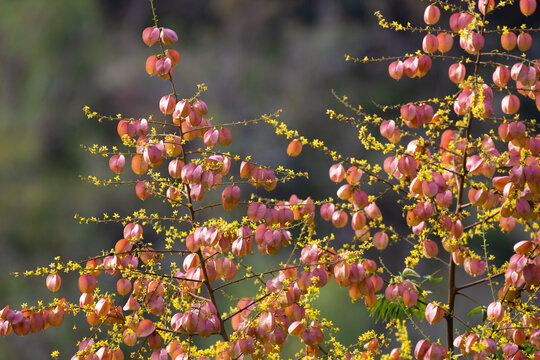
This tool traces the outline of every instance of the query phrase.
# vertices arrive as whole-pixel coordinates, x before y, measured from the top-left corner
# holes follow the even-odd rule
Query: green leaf
[[[469,317],[481,312],[484,308],[483,306],[479,306],[475,308],[468,313],[468,315]]]
[[[402,273],[402,277],[412,276],[420,278],[420,276],[417,272],[410,268],[405,268]]]
[[[424,278],[428,280],[430,282],[434,284],[440,283],[443,279],[443,277],[434,278],[432,275],[425,275]]]

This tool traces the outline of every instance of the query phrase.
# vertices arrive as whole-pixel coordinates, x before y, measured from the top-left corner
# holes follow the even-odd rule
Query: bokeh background
[[[143,28],[152,25],[148,1],[106,0],[25,0],[0,3],[0,299],[0,307],[51,299],[42,279],[15,279],[8,273],[46,265],[58,254],[65,259],[83,259],[113,245],[122,235],[119,225],[80,225],[73,218],[76,213],[87,216],[116,212],[126,215],[143,205],[130,188],[102,189],[79,180],[78,175],[108,176],[107,160],[85,152],[79,144],[119,144],[114,125],[97,123],[84,117],[82,107],[86,105],[103,114],[122,114],[128,117],[162,116],[158,110],[159,98],[170,91],[167,82],[148,76],[144,70],[145,59],[155,51],[143,45],[140,35]],[[344,55],[392,56],[414,51],[420,47],[422,35],[381,31],[372,12],[378,9],[389,19],[421,25],[425,2],[413,0],[385,1],[363,0],[155,0],[160,23],[177,31],[180,41],[174,48],[180,51],[182,59],[174,74],[178,92],[188,98],[195,92],[197,83],[205,83],[209,90],[203,95],[215,123],[223,123],[254,118],[283,108],[282,119],[307,137],[322,139],[331,147],[357,158],[367,157],[356,140],[356,133],[348,125],[329,120],[326,114],[328,108],[345,111],[331,93],[331,89],[368,109],[374,109],[374,103],[391,104],[441,95],[456,90],[445,75],[448,64],[434,63],[434,69],[422,80],[391,81],[386,72],[387,63],[360,65],[344,61]],[[286,198],[293,193],[321,198],[332,195],[337,188],[326,178],[330,159],[308,150],[298,158],[288,158],[285,153],[286,140],[271,136],[272,129],[263,126],[232,129],[235,139],[232,151],[244,155],[252,154],[259,163],[284,166],[312,173],[309,181],[298,181],[279,187],[276,196]],[[0,358],[45,359],[55,349],[61,350],[61,358],[69,358],[74,351],[73,338],[87,333],[84,319],[67,318],[63,327],[23,338],[0,338]],[[329,317],[335,317],[344,343],[353,343],[359,333],[373,326],[361,304],[351,304],[345,290],[333,285],[320,300]],[[75,277],[63,281],[62,296],[78,298]],[[500,237],[501,251],[508,252],[512,242]],[[503,15],[517,25],[518,12]],[[337,234],[345,241],[352,236],[349,231]],[[535,105],[524,103],[526,110],[533,112]],[[441,20],[447,25],[447,14]]]

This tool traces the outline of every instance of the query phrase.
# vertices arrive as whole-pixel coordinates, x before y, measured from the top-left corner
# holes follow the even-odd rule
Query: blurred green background
[[[72,218],[75,213],[88,216],[116,212],[127,214],[144,205],[134,195],[132,189],[99,189],[78,179],[78,175],[109,176],[107,160],[87,154],[78,144],[118,144],[115,127],[85,119],[81,109],[85,104],[103,114],[121,114],[131,117],[162,116],[158,110],[159,98],[170,91],[168,83],[148,76],[144,70],[145,59],[154,52],[141,42],[141,30],[152,24],[149,5],[147,1],[23,0],[0,2],[0,158],[2,166],[0,173],[0,308],[8,304],[15,308],[22,302],[35,303],[35,299],[53,299],[46,290],[43,279],[13,279],[7,273],[45,265],[55,257],[82,259],[114,244],[121,236],[121,226],[80,225]],[[372,14],[378,8],[390,19],[421,25],[425,2],[410,0],[391,1],[309,0],[156,0],[159,24],[176,30],[180,40],[173,48],[179,50],[182,59],[174,74],[178,92],[188,98],[195,92],[197,83],[206,83],[209,89],[203,96],[216,123],[244,120],[283,109],[282,120],[309,138],[319,138],[335,149],[359,158],[365,157],[356,141],[356,133],[346,125],[329,120],[325,114],[327,107],[345,111],[332,96],[331,89],[349,96],[352,102],[373,110],[373,103],[390,104],[444,94],[453,88],[446,76],[447,65],[437,67],[422,81],[404,79],[397,84],[386,75],[386,63],[356,65],[343,59],[345,53],[355,56],[395,56],[418,49],[423,35],[380,31]],[[274,196],[287,198],[293,193],[321,198],[332,195],[336,188],[327,178],[328,158],[306,150],[300,158],[287,158],[285,139],[269,136],[271,129],[264,126],[233,129],[235,140],[232,150],[242,155],[251,154],[260,163],[311,171],[310,182],[297,181],[279,188]],[[53,349],[59,349],[63,358],[69,358],[74,351],[72,326],[80,324],[84,335],[85,321],[69,318],[62,328],[18,338],[13,334],[8,338],[0,338],[0,358],[45,359]],[[344,341],[349,344],[370,325],[362,305],[350,303],[345,290],[333,285],[321,300],[330,317],[336,316]],[[75,277],[64,279],[61,295],[77,299]],[[337,233],[346,241],[352,235],[346,231]]]

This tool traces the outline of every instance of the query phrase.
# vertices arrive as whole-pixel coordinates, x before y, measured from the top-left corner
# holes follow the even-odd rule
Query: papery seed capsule
[[[520,107],[520,101],[518,97],[514,95],[507,95],[502,99],[501,103],[501,107],[502,111],[506,114],[513,114],[517,113]]]
[[[393,79],[398,80],[402,77],[403,73],[403,62],[401,61],[394,61],[388,66],[388,70],[389,74]]]
[[[176,104],[176,102],[173,96],[169,95],[164,95],[160,100],[159,107],[161,112],[166,115],[172,114],[175,108]]]
[[[159,39],[160,35],[160,32],[158,28],[154,27],[148,27],[143,30],[142,37],[143,41],[146,45],[151,46],[155,44]]]
[[[338,163],[331,166],[329,170],[329,176],[332,181],[338,183],[342,181],[345,177],[346,173],[344,168],[342,164]]]
[[[231,210],[235,208],[236,208],[240,199],[240,193],[241,195],[240,188],[237,186],[230,185],[226,187],[222,193],[222,205],[225,210]]]
[[[495,6],[495,4],[494,0],[479,0],[478,3],[478,8],[480,12],[484,15],[485,15],[493,10]]]
[[[530,34],[526,33],[521,33],[517,38],[517,45],[519,49],[520,50],[525,52],[526,51],[530,49],[532,45],[532,38]]]
[[[161,35],[160,36],[162,43],[166,46],[172,45],[174,43],[178,41],[178,37],[175,31],[172,30],[167,28],[163,28],[161,31]]]
[[[442,53],[444,53],[450,51],[453,45],[453,37],[449,34],[442,32],[437,35],[438,45],[438,50]]]
[[[510,71],[507,66],[502,65],[504,66],[498,66],[494,72],[492,77],[493,81],[497,86],[502,87],[506,86],[506,85],[510,78]]]
[[[450,66],[448,72],[449,77],[451,81],[457,84],[461,83],[464,79],[466,74],[466,70],[464,65],[460,63],[455,63]]]
[[[49,291],[54,292],[58,291],[61,285],[61,277],[57,274],[49,274],[46,279],[46,285],[49,290]]]
[[[294,157],[299,156],[302,150],[302,144],[299,140],[295,139],[294,138],[289,144],[287,148],[287,154],[290,156]]]
[[[424,14],[424,20],[426,24],[431,25],[435,24],[439,21],[440,15],[440,11],[438,7],[434,5],[430,5],[426,7]]]
[[[423,49],[424,52],[429,53],[433,53],[437,51],[439,46],[437,36],[436,36],[432,34],[427,34],[423,39],[422,45]]]
[[[535,0],[520,0],[520,9],[522,13],[526,16],[530,16],[531,15],[535,12],[537,4],[537,1]]]
[[[502,34],[500,39],[502,48],[508,51],[512,50],[516,47],[517,43],[517,36],[512,32],[507,32],[509,33],[504,33]]]
[[[176,66],[180,61],[180,55],[177,50],[173,50],[167,49],[169,50],[165,50],[165,54],[167,58],[171,60],[171,63],[172,67]]]
[[[124,155],[113,155],[109,160],[109,166],[111,170],[112,171],[117,174],[120,174],[123,170],[125,166],[125,159]]]

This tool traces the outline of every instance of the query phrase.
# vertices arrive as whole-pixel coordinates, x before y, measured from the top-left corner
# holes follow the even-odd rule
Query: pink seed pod
[[[201,116],[203,116],[207,114],[208,112],[208,108],[205,102],[201,100],[196,100],[191,106],[192,110],[194,111]]]
[[[209,147],[213,148],[214,147],[218,144],[219,136],[219,130],[215,129],[209,129],[204,133],[203,140],[204,144]]]
[[[57,274],[49,274],[46,279],[46,285],[49,290],[49,291],[54,292],[58,291],[61,285],[61,277]]]
[[[452,31],[457,32],[468,27],[468,25],[472,22],[473,18],[473,16],[469,14],[465,13],[455,13],[453,14],[452,14],[449,20],[449,24]]]
[[[518,97],[514,95],[507,95],[502,99],[501,103],[501,107],[502,111],[506,114],[513,114],[517,113],[520,107],[520,101]]]
[[[335,210],[335,208],[333,204],[329,203],[324,203],[326,204],[321,205],[320,212],[321,217],[325,220],[328,221],[330,221]]]
[[[190,114],[191,110],[191,106],[189,102],[182,100],[181,100],[176,103],[175,109],[173,113],[173,117],[176,118],[184,118],[188,116]]]
[[[463,264],[464,265],[464,269],[469,275],[476,276],[484,274],[486,270],[486,265],[485,261],[474,258],[467,257],[469,258],[466,258]]]
[[[168,168],[169,174],[172,178],[176,179],[180,178],[182,169],[184,167],[184,163],[180,160],[179,159],[175,159],[170,162]]]
[[[336,228],[340,228],[345,226],[346,225],[348,221],[348,217],[347,213],[343,211],[338,210],[333,213],[332,218],[332,223]]]
[[[372,202],[364,208],[365,213],[369,218],[374,220],[377,219],[381,218],[382,220],[382,215],[380,210],[377,205],[373,202]]]
[[[503,33],[500,38],[500,40],[502,48],[508,51],[512,50],[516,47],[517,43],[517,38],[516,34],[512,32],[507,32],[509,33]]]
[[[365,227],[366,223],[366,218],[364,214],[357,212],[358,213],[354,213],[354,215],[352,217],[351,225],[354,230],[360,230]]]
[[[232,142],[232,134],[230,130],[226,128],[222,128],[219,130],[219,134],[218,141],[221,146],[229,146]]]
[[[439,21],[440,17],[440,11],[438,7],[434,5],[430,5],[426,7],[424,14],[424,19],[425,23],[429,25],[433,25],[437,23]]]
[[[248,207],[247,211],[247,215],[249,219],[255,222],[261,221],[264,217],[266,213],[266,207],[265,205],[258,202],[252,202]]]
[[[437,51],[439,46],[437,36],[436,36],[432,34],[428,34],[423,38],[422,47],[424,52],[429,53],[433,53]]]
[[[445,53],[451,50],[451,49],[453,45],[453,37],[449,34],[442,32],[437,35],[438,45],[438,49],[441,53]]]
[[[139,199],[144,200],[148,199],[151,195],[153,187],[152,184],[147,181],[139,181],[136,183],[135,190],[136,194]]]
[[[109,166],[110,170],[117,174],[120,174],[123,170],[125,166],[125,159],[124,155],[113,155],[109,160]]]
[[[160,37],[162,42],[165,46],[169,46],[178,41],[178,37],[175,31],[172,30],[167,28],[163,28],[161,31]]]
[[[148,27],[143,30],[142,35],[142,39],[145,44],[149,46],[149,47],[154,45],[159,39],[160,35],[160,32],[158,28],[154,27]]]
[[[431,345],[432,344],[428,341],[423,339],[417,342],[414,352],[414,355],[416,359],[423,359],[427,351]]]
[[[299,156],[301,152],[303,147],[301,142],[297,139],[293,139],[289,144],[286,151],[288,156],[294,157]]]
[[[433,325],[441,321],[445,313],[444,309],[433,303],[428,303],[425,309],[425,317],[429,324]]]
[[[493,10],[495,6],[495,4],[494,0],[479,0],[478,3],[478,8],[480,12],[484,15],[485,15]]]
[[[433,258],[437,256],[438,252],[438,247],[436,243],[434,241],[430,240],[425,240],[423,244],[423,253],[424,257],[429,258]]]
[[[535,0],[520,0],[520,10],[525,16],[529,16],[533,14],[535,12],[537,5],[537,1]]]
[[[418,58],[418,68],[416,74],[416,76],[421,77],[425,76],[429,70],[430,70],[432,65],[432,61],[430,57],[426,55],[419,55]]]
[[[453,82],[457,84],[461,83],[464,79],[466,74],[466,70],[464,65],[460,63],[455,63],[450,66],[448,71],[449,79]]]
[[[517,38],[517,45],[519,49],[519,50],[524,52],[530,49],[532,45],[532,38],[530,34],[526,33],[521,33]]]
[[[407,58],[403,63],[403,74],[408,77],[411,78],[417,77],[416,76],[418,69],[418,58],[416,57],[410,57],[412,58]]]
[[[502,87],[506,86],[506,85],[509,80],[511,75],[510,71],[507,66],[502,65],[504,66],[498,66],[494,72],[492,77],[493,81],[497,86]]]
[[[383,250],[388,246],[389,238],[387,234],[384,232],[380,231],[376,233],[375,233],[373,237],[373,244],[375,248],[379,250]]]
[[[498,302],[493,302],[488,306],[487,311],[487,316],[488,320],[495,322],[499,322],[503,319],[504,315],[504,308],[503,306],[500,302],[496,301]]]
[[[236,208],[240,199],[241,192],[239,187],[234,185],[230,185],[226,187],[222,193],[222,205],[225,210],[231,210],[235,208]]]
[[[391,63],[390,63],[388,67],[388,72],[391,77],[396,80],[398,80],[402,77],[403,73],[403,62],[401,61],[395,61]]]
[[[156,74],[162,76],[168,75],[172,70],[172,61],[168,58],[161,58],[157,60],[156,59],[154,67],[155,71]]]
[[[331,166],[329,170],[329,176],[332,181],[336,183],[342,182],[346,175],[345,170],[342,164],[338,163]]]

